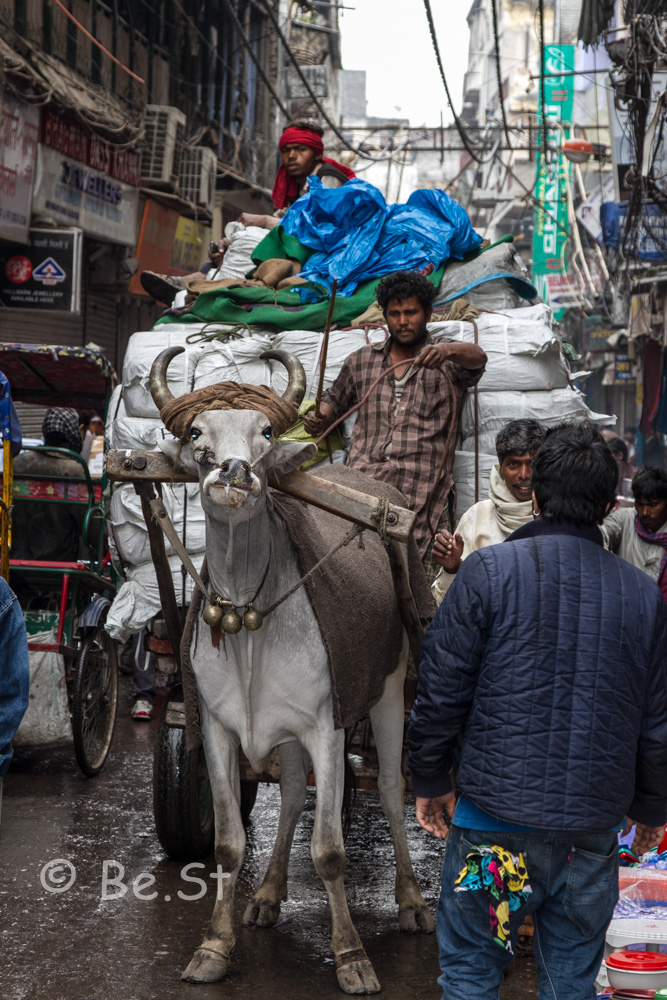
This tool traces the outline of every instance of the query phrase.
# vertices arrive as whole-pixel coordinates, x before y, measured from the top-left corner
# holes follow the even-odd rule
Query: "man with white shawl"
[[[520,419],[508,423],[496,436],[496,448],[499,464],[493,467],[490,478],[489,499],[478,502],[464,513],[454,534],[444,530],[437,534],[432,553],[441,568],[432,586],[435,599],[440,604],[452,583],[463,559],[476,550],[502,542],[514,531],[533,519],[531,478],[533,460],[545,437],[546,431],[535,419]]]

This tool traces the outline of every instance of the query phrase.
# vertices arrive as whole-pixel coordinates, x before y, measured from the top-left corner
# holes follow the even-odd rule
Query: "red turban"
[[[293,203],[299,196],[299,181],[288,173],[282,163],[276,175],[272,196],[273,202],[278,210]],[[321,155],[324,148],[321,136],[316,132],[291,126],[283,132],[279,141],[279,147],[281,151],[289,144],[299,144],[311,148]],[[355,177],[354,171],[342,164],[330,158],[322,156],[322,162],[331,165],[344,174],[347,179]]]

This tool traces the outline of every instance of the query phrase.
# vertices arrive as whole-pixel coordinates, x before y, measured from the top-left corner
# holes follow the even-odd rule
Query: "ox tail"
[[[350,761],[348,750],[349,749],[350,731],[346,730],[345,734],[344,757],[344,782],[342,806],[341,812],[343,836],[344,840],[346,840],[351,828],[356,804],[356,779],[354,770]]]

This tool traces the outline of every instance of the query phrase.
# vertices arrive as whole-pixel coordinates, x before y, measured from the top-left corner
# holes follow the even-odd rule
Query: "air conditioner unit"
[[[179,189],[182,197],[192,202],[197,206],[212,211],[216,186],[217,160],[215,152],[211,148],[201,146],[191,147],[185,146],[182,151],[179,179]]]
[[[155,105],[147,105],[145,111],[145,135],[142,145],[141,179],[143,184],[150,186],[156,185],[173,187],[178,181],[185,132],[186,116],[175,107]]]

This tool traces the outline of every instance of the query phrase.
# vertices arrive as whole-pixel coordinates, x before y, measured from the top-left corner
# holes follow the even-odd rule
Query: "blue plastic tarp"
[[[459,259],[480,246],[483,238],[473,230],[466,212],[454,199],[441,190],[421,190],[413,193],[405,204],[387,205],[381,191],[357,177],[338,188],[325,188],[317,176],[309,177],[309,191],[294,203],[283,219],[282,225],[287,233],[315,251],[299,273],[302,278],[319,283],[330,291],[334,279],[338,279],[338,294],[351,296],[360,282],[400,270],[421,270],[431,263],[436,267],[450,258]]]

